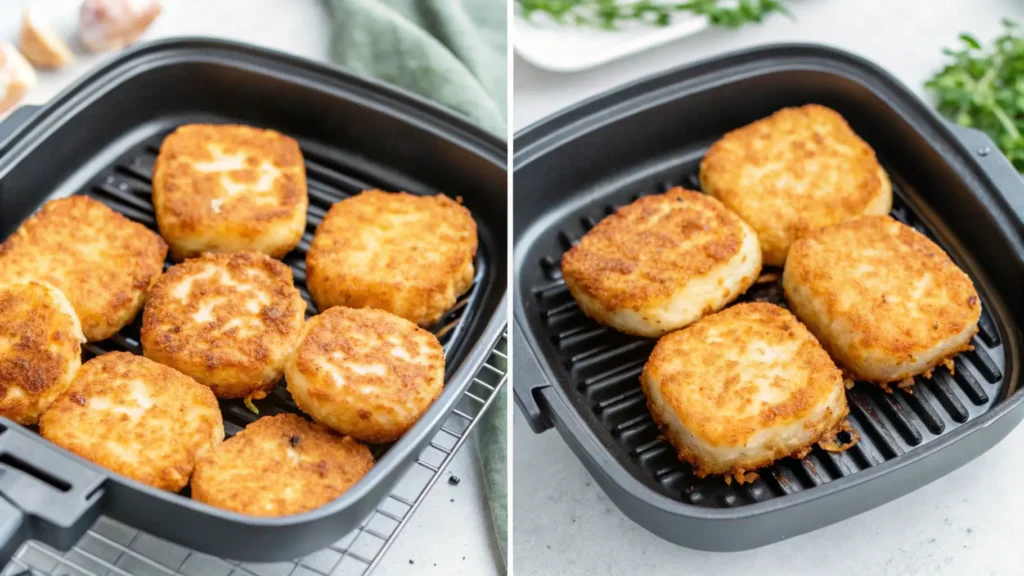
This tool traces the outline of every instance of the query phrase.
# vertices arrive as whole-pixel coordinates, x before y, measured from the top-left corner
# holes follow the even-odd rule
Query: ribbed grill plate
[[[588,319],[578,307],[562,281],[560,267],[561,255],[602,218],[643,195],[660,193],[677,184],[698,191],[697,157],[611,193],[575,212],[573,217],[546,231],[550,239],[537,244],[559,248],[534,260],[539,268],[534,274],[545,281],[532,287],[530,311],[539,315],[531,324],[542,328],[538,338],[570,376],[562,385],[573,404],[588,415],[603,445],[638,478],[670,497],[699,506],[716,508],[741,506],[815,488],[909,453],[983,414],[1011,392],[1002,376],[1007,373],[1002,337],[988,314],[983,312],[979,333],[973,341],[975,350],[957,357],[955,375],[941,367],[930,381],[920,377],[910,393],[900,390],[890,394],[869,383],[858,383],[848,393],[851,425],[861,436],[860,443],[839,455],[816,448],[803,460],[787,458],[759,471],[759,479],[746,485],[727,485],[720,477],[696,478],[689,465],[679,462],[671,445],[661,436],[650,415],[638,380],[655,340],[627,336]],[[961,256],[933,232],[922,217],[914,211],[898,177],[893,174],[894,198],[893,217],[917,229],[945,248],[956,261]],[[780,281],[755,285],[739,301],[765,301],[786,306]],[[983,310],[987,297],[982,293]]]
[[[316,310],[305,284],[305,257],[315,230],[332,204],[364,190],[373,188],[392,189],[387,182],[368,181],[367,175],[355,175],[352,169],[339,165],[327,156],[302,145],[305,161],[309,203],[306,230],[299,246],[282,259],[292,270],[296,285],[307,302],[307,317],[315,314]],[[90,183],[78,192],[94,197],[116,211],[156,231],[156,222],[151,199],[152,170],[160,144],[166,134],[160,134],[139,144],[111,165],[100,171]],[[450,365],[453,357],[461,354],[467,345],[463,330],[478,309],[477,288],[487,273],[487,264],[479,254],[475,262],[476,276],[473,286],[431,330],[440,338]],[[141,312],[134,322],[106,341],[87,344],[84,359],[108,352],[118,350],[141,354],[140,340]],[[227,436],[231,436],[259,417],[244,406],[241,400],[225,400],[220,402]],[[262,416],[286,412],[300,413],[281,381],[267,398],[254,402]],[[374,446],[374,456],[379,459],[386,451],[387,446]],[[409,190],[409,192],[435,194],[437,191]],[[173,264],[168,260],[165,269]]]

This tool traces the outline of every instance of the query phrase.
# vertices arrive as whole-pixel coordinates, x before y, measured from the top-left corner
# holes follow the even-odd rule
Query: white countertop
[[[491,523],[484,496],[480,467],[471,437],[456,456],[450,467],[409,522],[374,574],[378,576],[392,576],[401,574],[486,576],[503,572],[495,546]],[[321,61],[327,60],[330,37],[330,21],[325,2],[318,0],[164,0],[164,11],[143,37],[142,41],[174,36],[215,36],[259,45]],[[79,57],[75,63],[58,72],[38,72],[39,83],[26,99],[25,103],[43,103],[80,76],[114,54],[87,55],[77,46],[76,33],[78,0],[37,0],[34,4],[61,35],[69,40]],[[16,41],[24,0],[0,0],[0,40]],[[444,481],[450,471],[462,479],[457,487]]]
[[[604,494],[555,430],[535,436],[517,410],[514,419],[514,568],[517,576],[550,575],[686,574],[692,576],[729,574],[786,575],[1021,575],[1024,571],[1024,496],[1019,479],[1024,473],[1024,426],[970,464],[909,495],[841,523],[774,545],[743,553],[709,553],[685,549],[659,539],[626,518]],[[969,31],[985,41],[1000,31],[1000,18],[1007,15],[1024,23],[1024,5],[1018,0],[977,0],[947,3],[930,0],[795,0],[790,3],[798,21],[776,16],[764,24],[735,31],[711,30],[602,67],[575,74],[552,74],[515,59],[514,125],[518,130],[576,101],[661,70],[736,49],[773,42],[796,41],[827,43],[857,53],[882,65],[922,96],[922,83],[942,62],[941,48],[954,44],[959,33]]]

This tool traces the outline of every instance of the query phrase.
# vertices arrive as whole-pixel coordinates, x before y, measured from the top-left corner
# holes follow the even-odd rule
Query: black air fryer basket
[[[672,71],[609,92],[528,128],[515,137],[514,256],[514,388],[517,404],[537,433],[554,426],[623,513],[655,534],[680,545],[707,550],[741,550],[782,540],[858,514],[909,492],[961,466],[998,442],[1021,420],[1019,321],[1024,311],[1020,281],[1024,273],[1024,181],[984,134],[947,124],[886,72],[859,58],[824,47],[785,45],[741,52]],[[784,107],[816,102],[837,109],[874,149],[892,178],[895,196],[892,215],[936,240],[973,279],[984,307],[974,351],[957,357],[955,376],[943,368],[931,380],[919,379],[912,392],[887,393],[861,382],[848,392],[851,424],[862,436],[858,445],[838,455],[816,448],[805,460],[785,459],[763,470],[754,483],[726,485],[721,477],[696,478],[658,431],[648,411],[638,378],[655,340],[626,336],[586,318],[569,294],[559,272],[562,254],[601,218],[642,195],[658,193],[677,185],[699,190],[698,163],[711,143],[726,133]],[[758,285],[743,298],[784,304],[779,284]]]
[[[91,195],[125,216],[156,229],[149,191],[152,166],[162,138],[179,125],[192,122],[239,123],[274,129],[298,139],[305,158],[310,200],[307,229],[299,247],[284,258],[306,300],[304,257],[314,231],[331,204],[368,188],[461,196],[478,223],[479,245],[474,286],[433,329],[444,345],[447,366],[445,390],[420,421],[395,444],[375,447],[376,466],[358,483],[332,503],[300,515],[262,519],[225,511],[127,479],[50,444],[31,430],[0,418],[0,566],[25,539],[34,538],[66,551],[101,513],[157,536],[207,553],[247,561],[286,561],[323,548],[359,525],[390,490],[435,434],[487,358],[506,325],[507,245],[506,143],[436,105],[377,82],[305,60],[229,42],[189,39],[155,43],[133,50],[107,64],[40,109],[23,108],[0,123],[0,239],[6,238],[47,199],[77,193]],[[114,350],[140,352],[138,320],[107,341],[87,345],[86,357]],[[256,418],[238,401],[221,401],[228,437]],[[298,410],[281,385],[267,399],[256,402],[262,415]]]

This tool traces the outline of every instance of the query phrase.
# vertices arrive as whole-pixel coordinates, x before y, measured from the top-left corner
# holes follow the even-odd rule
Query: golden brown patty
[[[179,260],[204,253],[258,252],[281,258],[298,244],[305,229],[308,200],[303,156],[295,140],[274,131],[234,125],[194,125],[181,126],[164,140],[154,167],[153,186],[153,201],[160,232],[171,246],[172,255]]]
[[[261,397],[281,379],[285,360],[292,350],[302,328],[306,305],[299,291],[293,286],[291,270],[284,264],[265,255],[248,253],[244,254],[208,254],[188,260],[169,269],[154,286],[144,312],[141,340],[145,356],[180,371],[212,389],[219,398]]]
[[[438,320],[472,284],[474,272],[473,263],[477,248],[477,234],[475,222],[467,209],[444,195],[426,196],[370,190],[333,205],[318,228],[307,256],[307,286],[320,311],[335,306],[376,308],[390,312],[422,326],[429,326]]]
[[[363,477],[372,468],[374,461],[368,448],[355,440],[337,435],[321,425],[309,422],[293,413],[260,418],[207,454],[197,463],[190,490],[194,499],[217,507],[255,516],[280,516],[300,513],[317,508],[337,498]]]
[[[81,365],[81,345],[85,339],[73,308],[64,295],[51,284],[34,282],[0,285],[0,415],[25,425],[35,425],[41,415],[68,386]]]
[[[660,338],[640,377],[653,417],[667,438],[676,446],[680,458],[693,464],[697,475],[738,474],[760,467],[786,456],[803,454],[824,437],[837,432],[848,412],[842,374],[812,334],[785,309],[768,303],[744,303],[706,317],[691,326]]]
[[[167,245],[153,232],[115,212],[98,201],[85,196],[77,195],[66,198],[49,201],[0,246],[0,283],[36,280],[48,282],[62,291],[74,307],[86,338],[91,341],[105,340],[131,322],[143,305],[149,289],[160,275],[167,252]]]
[[[70,387],[56,401],[40,420],[40,433],[50,441],[100,465],[143,483],[169,491],[179,491],[187,484],[198,456],[224,439],[223,421],[215,398],[210,390],[177,371],[142,357],[122,352],[112,352],[95,358],[82,365]]]
[[[562,257],[562,271],[567,286],[583,312],[597,321],[629,334],[656,337],[688,325],[706,314],[719,310],[747,289],[759,275],[761,268],[761,252],[754,231],[716,199],[696,192],[675,188],[663,194],[643,197],[601,221]]]
[[[445,361],[442,347],[434,335],[401,318],[380,310],[334,307],[307,321],[297,348],[286,364],[288,390],[298,406],[315,420],[341,433],[372,443],[382,443],[396,440],[416,422],[438,396],[443,388]]]
[[[886,216],[872,216],[815,231],[793,245],[783,276],[783,285],[791,309],[819,339],[837,361],[857,379],[882,383],[897,382],[922,373],[929,373],[939,363],[950,364],[951,357],[970,348],[981,312],[980,300],[969,277],[957,267],[943,250],[919,232]]]
[[[768,117],[728,133],[711,147],[700,165],[700,178],[704,191],[717,197],[757,231],[766,265],[780,266],[784,263],[791,243],[813,229],[841,222],[866,214],[885,215],[890,211],[892,203],[891,183],[871,147],[858,137],[838,113],[826,107],[812,104],[800,107],[783,109]]]

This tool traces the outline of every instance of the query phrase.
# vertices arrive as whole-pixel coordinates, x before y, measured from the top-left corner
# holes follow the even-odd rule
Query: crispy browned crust
[[[353,439],[335,434],[325,427],[305,420],[293,413],[259,418],[236,435],[208,453],[197,463],[191,486],[192,498],[220,508],[255,516],[280,516],[300,513],[323,506],[343,494],[372,468],[374,461],[369,448]]]
[[[369,190],[333,205],[318,228],[307,256],[307,286],[320,311],[335,306],[385,310],[422,326],[431,325],[456,303],[457,298],[471,287],[474,273],[473,263],[478,243],[476,225],[469,211],[458,202],[443,195],[425,196]]]
[[[841,222],[867,213],[887,214],[891,207],[891,182],[880,165],[872,148],[855,134],[840,114],[823,106],[811,104],[799,107],[782,109],[768,117],[730,132],[712,146],[700,164],[700,178],[703,190],[717,197],[757,231],[767,265],[783,265],[791,243],[813,229]]]
[[[171,267],[154,286],[143,314],[141,341],[146,357],[172,367],[209,386],[219,398],[239,398],[271,389],[282,377],[285,360],[292,350],[302,328],[306,304],[293,284],[292,273],[288,266],[265,255],[246,253],[242,254],[206,254]],[[202,311],[209,312],[209,321],[197,321],[193,316]],[[184,283],[191,283],[183,299],[177,292]],[[256,312],[249,308],[254,302],[259,306]]]
[[[443,388],[445,360],[442,346],[434,335],[408,321],[381,310],[334,307],[307,321],[298,345],[286,366],[288,389],[299,408],[321,423],[339,432],[370,443],[382,443],[396,440],[412,426],[440,394]]]
[[[824,421],[806,423],[814,432],[812,441],[798,449],[776,447],[722,471],[712,462],[705,462],[682,441],[660,416],[660,412],[652,405],[649,378],[657,378],[667,406],[677,415],[683,426],[709,444],[717,446],[747,446],[758,432],[765,428],[805,418],[826,398],[843,386],[842,373],[810,332],[788,311],[772,304],[758,302],[737,304],[659,339],[644,368],[641,381],[654,422],[676,449],[680,459],[690,463],[698,477],[714,474],[738,476],[787,456],[804,457],[820,439],[835,436],[849,412],[844,400],[842,412],[830,413]],[[782,401],[768,402],[757,399],[757,386],[743,387],[743,372],[761,368],[744,365],[729,358],[724,348],[756,339],[772,342],[795,342],[799,345],[793,358],[777,368],[788,372],[777,377],[777,391],[787,393]],[[711,339],[712,330],[718,335]]]
[[[79,194],[71,197],[49,201],[0,246],[0,282],[15,282],[33,279],[48,282],[62,291],[74,307],[86,338],[91,341],[103,340],[115,334],[132,320],[144,304],[149,289],[160,275],[167,252],[167,246],[162,239],[144,226],[130,220],[108,208],[99,201]]]
[[[308,199],[304,162],[298,143],[294,139],[274,131],[239,125],[215,125],[193,124],[179,127],[163,141],[154,166],[153,184],[153,201],[160,233],[170,243],[173,257],[180,259],[196,256],[203,252],[233,252],[262,251],[273,257],[282,257],[299,243],[304,230]],[[203,172],[196,165],[217,160],[215,152],[225,155],[244,155],[244,168]],[[258,191],[251,188],[265,177],[261,167],[266,163],[278,171],[268,189]],[[225,189],[222,178],[226,178],[238,185],[250,185],[246,191],[232,194]],[[280,240],[269,244],[264,243],[269,230],[282,230]]]
[[[81,344],[84,336],[72,310],[57,300],[55,287],[37,282],[24,283],[0,286],[0,415],[25,425],[36,425],[40,416],[70,383],[81,364]]]
[[[676,187],[663,194],[642,197],[602,220],[562,257],[561,268],[567,285],[574,296],[581,292],[600,302],[608,309],[625,308],[640,310],[670,297],[690,279],[703,275],[733,258],[739,253],[743,240],[743,231],[739,218],[716,199],[700,193]],[[747,283],[747,288],[755,280],[752,276]]]
[[[750,477],[751,471],[768,466],[784,458],[804,459],[813,449],[815,444],[835,438],[837,434],[844,431],[848,425],[845,420],[849,413],[848,407],[842,413],[832,415],[829,422],[818,428],[812,441],[803,448],[796,450],[787,450],[783,448],[777,448],[770,453],[758,458],[751,458],[738,465],[722,470],[711,468],[683,443],[675,440],[671,433],[671,429],[665,425],[652,409],[652,417],[662,434],[675,449],[678,459],[691,465],[694,475],[698,478],[705,478],[709,476],[722,476],[728,485],[735,479],[740,485],[757,479],[757,475]],[[647,407],[651,409],[650,402]]]
[[[123,352],[112,352],[95,358],[83,364],[71,385],[40,419],[40,433],[48,440],[104,467],[151,486],[170,491],[179,491],[187,484],[198,456],[222,441],[224,436],[223,422],[216,399],[210,390],[177,371],[142,357]]]
[[[793,283],[799,283],[830,318],[841,320],[848,328],[842,334],[857,333],[856,341],[846,347],[836,341],[841,335],[827,329],[817,314],[801,313],[802,319],[835,359],[856,379],[880,383],[897,382],[921,373],[930,374],[934,367],[948,364],[956,354],[971,349],[969,337],[963,345],[938,358],[914,374],[901,374],[885,380],[873,379],[855,369],[854,364],[871,354],[910,361],[943,342],[955,337],[973,324],[972,337],[976,333],[981,311],[981,303],[972,281],[939,246],[917,231],[887,216],[869,216],[815,231],[793,245],[784,276],[787,297],[793,310],[801,310],[806,303],[793,301]],[[927,290],[920,294],[914,294],[916,283],[930,277],[933,286],[941,287],[946,293]],[[858,272],[867,266],[871,269],[864,273]]]

